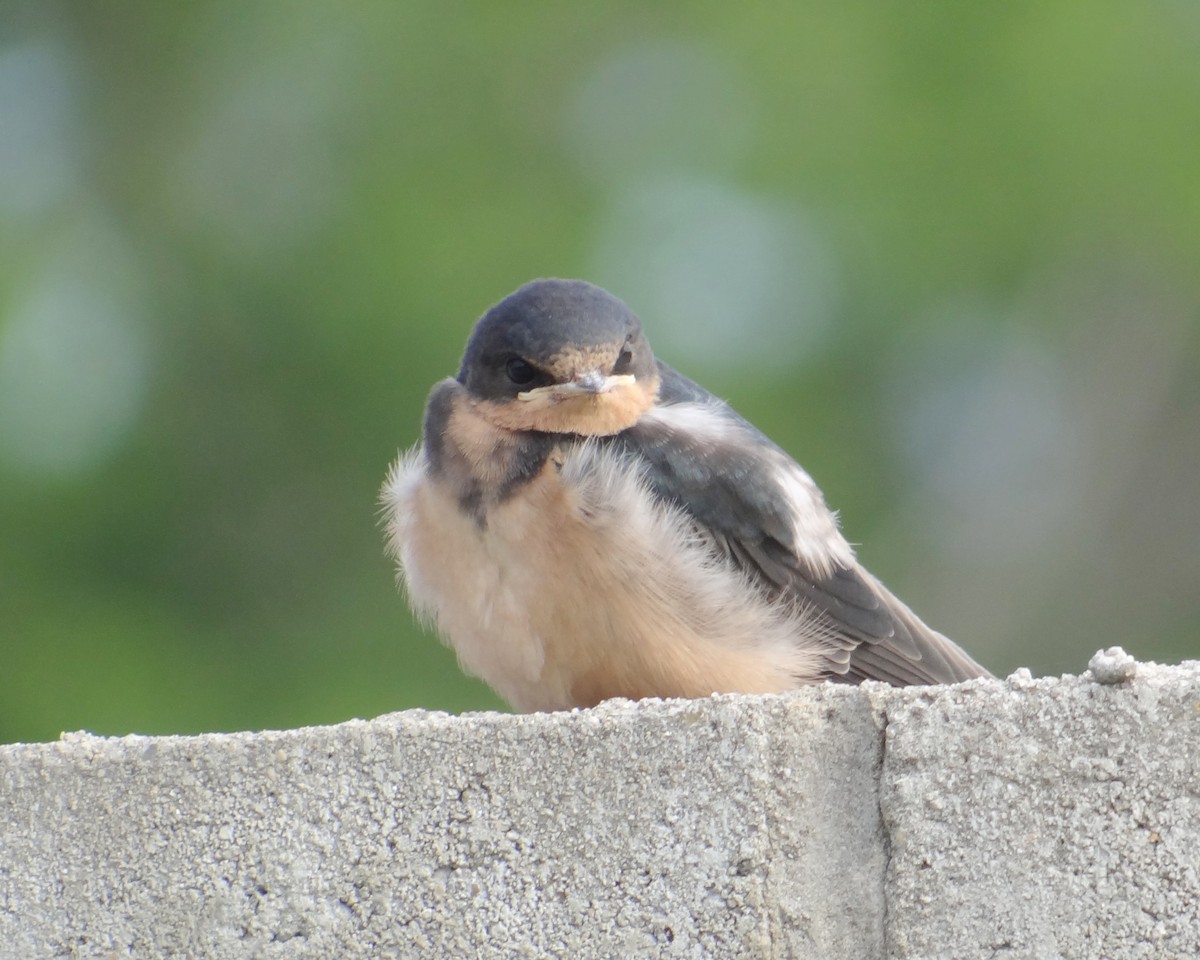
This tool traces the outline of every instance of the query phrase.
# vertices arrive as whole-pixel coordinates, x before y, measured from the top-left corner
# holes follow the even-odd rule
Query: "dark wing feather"
[[[819,572],[797,554],[790,504],[767,462],[785,454],[732,409],[668,366],[660,363],[661,404],[703,404],[732,427],[724,443],[714,444],[711,437],[699,440],[669,426],[669,418],[651,418],[608,440],[642,462],[645,478],[658,497],[687,511],[705,537],[735,565],[752,576],[770,593],[819,613],[830,636],[827,672],[831,679],[853,683],[871,679],[901,685],[954,682],[991,675],[949,639],[928,627],[859,564],[834,564],[830,574]],[[825,509],[818,496],[817,509]]]

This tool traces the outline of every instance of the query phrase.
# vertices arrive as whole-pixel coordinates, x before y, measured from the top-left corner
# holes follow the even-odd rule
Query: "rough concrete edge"
[[[453,713],[436,709],[412,708],[381,714],[371,718],[353,717],[331,724],[311,724],[293,728],[266,728],[203,732],[198,734],[99,734],[83,729],[62,732],[56,740],[0,742],[0,750],[26,749],[97,741],[202,741],[262,737],[298,736],[311,731],[378,722],[452,724],[465,722],[518,723],[534,718],[568,720],[575,717],[632,714],[644,709],[673,711],[706,702],[739,701],[770,703],[782,698],[805,696],[822,689],[847,693],[862,690],[872,711],[877,714],[881,739],[886,735],[888,706],[893,702],[923,697],[940,686],[895,687],[882,682],[868,681],[856,687],[830,683],[777,694],[717,694],[695,700],[650,698],[640,701],[615,698],[591,708],[556,712],[521,714],[490,710]],[[965,681],[955,687],[985,689],[994,684],[1005,684],[1014,689],[1029,690],[1052,688],[1060,684],[1083,682],[1114,685],[1142,678],[1161,678],[1177,671],[1200,667],[1200,660],[1185,660],[1177,664],[1160,664],[1153,661],[1136,661],[1119,647],[1111,647],[1094,655],[1084,673],[1035,677],[1024,667],[1005,677]]]

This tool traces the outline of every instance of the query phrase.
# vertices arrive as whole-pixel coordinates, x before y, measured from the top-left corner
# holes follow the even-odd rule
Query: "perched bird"
[[[586,707],[611,697],[701,697],[716,692],[773,693],[828,679],[852,683],[871,678],[898,685],[956,682],[990,675],[953,642],[928,627],[859,564],[813,480],[794,460],[723,402],[654,357],[638,318],[623,302],[597,286],[578,280],[547,279],[530,282],[485,312],[470,337],[457,377],[436,383],[427,401],[422,444],[395,463],[382,492],[388,546],[417,614],[434,623],[467,672],[481,677],[515,708],[525,711]]]

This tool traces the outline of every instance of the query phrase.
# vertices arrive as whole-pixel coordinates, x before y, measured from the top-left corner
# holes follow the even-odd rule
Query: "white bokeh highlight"
[[[1044,548],[1061,535],[1073,516],[1086,456],[1087,437],[1056,352],[1015,319],[976,305],[961,303],[937,309],[944,321],[909,341],[888,366],[892,377],[888,390],[893,426],[890,434],[927,511],[940,514],[941,541],[949,552],[971,557],[985,542],[994,559]]]
[[[652,327],[656,352],[674,364],[750,368],[763,372],[794,368],[813,355],[830,325],[837,302],[837,272],[829,247],[800,214],[726,182],[683,176],[633,182],[618,193],[600,221],[593,254],[593,275],[600,284],[620,294]]]
[[[71,61],[61,47],[41,40],[0,49],[0,215],[15,217],[37,216],[55,204],[78,184],[78,162],[81,138],[78,134],[75,88]]]
[[[109,458],[130,434],[145,406],[151,370],[151,350],[141,322],[145,312],[144,287],[135,267],[136,261],[110,226],[92,219],[72,227],[56,252],[46,258],[33,282],[9,303],[0,320],[0,461],[21,473],[33,476],[68,476],[90,468]]]
[[[617,184],[652,173],[690,169],[715,174],[729,173],[745,158],[754,138],[757,112],[738,72],[712,48],[679,40],[638,41],[614,50],[586,73],[568,101],[564,129],[567,146],[582,170],[599,183]]]
[[[757,133],[757,105],[738,70],[711,47],[679,40],[638,41],[616,48],[585,73],[568,103],[563,137],[582,174],[598,186],[604,197],[593,237],[588,276],[627,301],[649,326],[658,355],[684,368],[718,368],[736,374],[769,375],[791,370],[818,354],[838,305],[839,280],[836,258],[829,243],[801,206],[746,186],[737,170],[751,155]]]
[[[232,44],[214,47],[206,53],[220,79],[203,85],[203,96],[181,108],[183,133],[176,159],[169,167],[167,196],[182,225],[244,256],[278,256],[279,250],[304,240],[323,224],[342,200],[345,164],[338,159],[336,127],[339,115],[346,109],[355,64],[353,42],[337,21],[309,8],[286,13],[259,8],[249,15],[258,19],[257,29],[272,39],[260,45]],[[288,22],[285,31],[275,19],[282,15]]]

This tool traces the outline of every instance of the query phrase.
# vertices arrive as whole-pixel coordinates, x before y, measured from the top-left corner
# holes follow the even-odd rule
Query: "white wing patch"
[[[745,441],[745,430],[738,422],[723,412],[723,406],[718,403],[693,403],[689,402],[656,406],[646,413],[639,422],[644,423],[656,423],[673,432],[686,436],[693,445],[706,446],[712,449]]]
[[[826,505],[817,485],[803,468],[779,448],[759,436],[717,403],[679,403],[656,407],[643,416],[642,421],[659,425],[686,438],[687,444],[704,452],[731,457],[751,458],[758,461],[786,506],[793,532],[793,548],[797,555],[819,577],[829,577],[836,567],[849,567],[855,562],[852,548],[839,531],[836,515]]]
[[[794,538],[793,548],[798,556],[820,577],[831,577],[835,567],[851,567],[855,561],[852,549],[839,530],[835,513],[826,506],[819,489],[806,471],[780,450],[771,449],[768,458],[772,478],[788,503]]]

